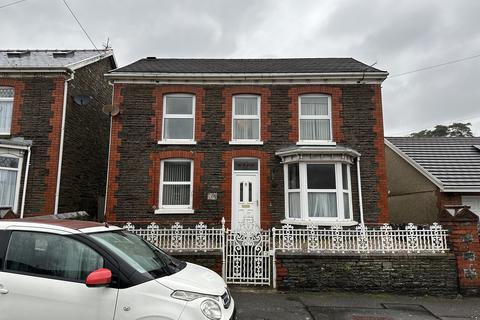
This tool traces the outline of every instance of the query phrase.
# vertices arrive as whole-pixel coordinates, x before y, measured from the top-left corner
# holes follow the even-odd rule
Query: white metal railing
[[[419,229],[414,225],[409,223],[404,230],[393,230],[391,226],[385,224],[376,229],[370,229],[365,226],[360,225],[353,229],[344,229],[340,226],[335,226],[328,229],[321,229],[316,226],[309,226],[305,228],[294,228],[290,225],[284,225],[281,229],[272,228],[273,240],[273,250],[285,252],[303,252],[312,253],[316,252],[335,253],[344,253],[348,252],[365,253],[394,253],[398,252],[413,253],[443,253],[448,250],[447,241],[448,232],[440,225],[435,223],[426,229]]]
[[[133,224],[128,223],[123,226],[126,230],[136,234],[146,240],[152,243],[163,250],[173,252],[192,251],[196,252],[201,251],[206,252],[216,250],[224,251],[225,239],[225,221],[223,218],[221,227],[214,227],[210,228],[202,222],[193,227],[185,228],[178,221],[169,228],[160,228],[160,226],[153,222],[145,228],[136,228]]]

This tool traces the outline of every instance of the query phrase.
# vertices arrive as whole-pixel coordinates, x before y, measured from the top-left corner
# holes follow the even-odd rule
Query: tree
[[[421,131],[409,134],[412,137],[472,137],[473,135],[471,128],[471,123],[453,123],[447,126],[443,125],[436,125],[433,130],[426,129]]]

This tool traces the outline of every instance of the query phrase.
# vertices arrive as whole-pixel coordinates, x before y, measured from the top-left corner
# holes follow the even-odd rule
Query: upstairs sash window
[[[11,135],[11,128],[13,108],[14,94],[14,89],[10,87],[0,87],[0,134],[7,135]]]
[[[244,95],[238,95],[233,97],[233,128],[232,141],[260,141],[260,96]]]
[[[163,141],[194,142],[194,125],[195,103],[195,98],[193,95],[183,94],[173,94],[164,96],[163,130]]]
[[[299,138],[300,142],[307,142],[315,143],[328,142],[332,141],[331,122],[331,100],[330,96],[324,95],[304,95],[299,98]]]

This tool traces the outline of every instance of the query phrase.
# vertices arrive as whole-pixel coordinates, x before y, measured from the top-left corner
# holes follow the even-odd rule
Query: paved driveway
[[[234,288],[232,294],[236,302],[238,316],[238,320],[270,319],[275,320],[291,319],[316,320],[383,320],[442,319],[447,320],[480,319],[480,298],[457,298],[453,299],[432,297],[412,297],[389,295],[376,295],[341,293],[282,293],[266,290],[254,290]]]

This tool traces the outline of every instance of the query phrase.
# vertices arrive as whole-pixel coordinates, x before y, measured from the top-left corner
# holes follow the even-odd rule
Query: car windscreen
[[[178,272],[185,267],[186,263],[178,260],[168,255],[153,245],[145,241],[136,235],[126,231],[119,231],[95,233],[89,235],[94,239],[105,247],[113,252],[137,271],[141,273],[149,273],[152,277],[157,278]]]

